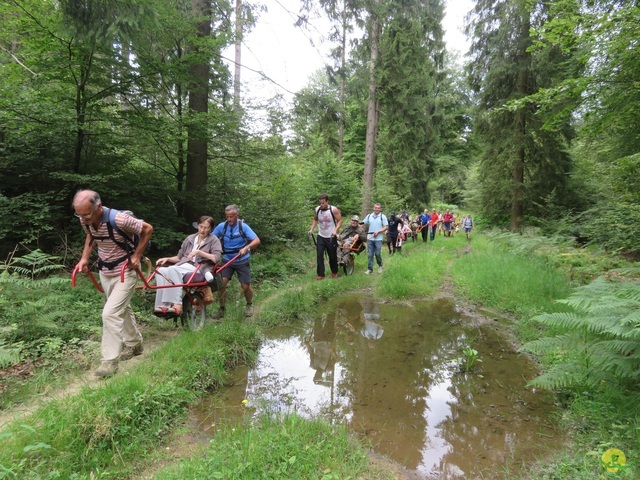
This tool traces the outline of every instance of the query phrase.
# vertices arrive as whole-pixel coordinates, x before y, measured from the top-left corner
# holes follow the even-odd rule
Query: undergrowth
[[[130,469],[131,461],[139,455],[140,451],[158,444],[174,425],[185,414],[187,405],[204,392],[218,388],[226,379],[226,371],[240,363],[252,364],[258,342],[258,332],[255,326],[234,322],[228,322],[219,326],[210,326],[197,333],[188,332],[172,340],[150,354],[147,361],[135,367],[125,375],[118,375],[98,388],[85,388],[80,394],[51,401],[30,415],[8,425],[1,434],[0,465],[7,478],[112,478],[125,476]]]

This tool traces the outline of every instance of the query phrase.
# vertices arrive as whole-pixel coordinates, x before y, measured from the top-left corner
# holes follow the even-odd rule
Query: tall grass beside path
[[[455,260],[450,271],[458,296],[474,302],[479,302],[486,306],[515,314],[525,319],[540,313],[557,311],[563,307],[554,302],[570,293],[571,284],[568,275],[548,264],[544,259],[531,254],[522,254],[515,252],[502,243],[494,241],[487,237],[477,235],[473,239],[469,253],[458,256]]]
[[[85,388],[80,394],[52,401],[32,414],[8,425],[0,434],[0,478],[32,479],[65,478],[125,478],[129,473],[134,459],[159,443],[177,421],[183,418],[188,404],[204,392],[220,387],[226,379],[226,370],[241,363],[250,363],[254,357],[259,341],[257,328],[249,323],[227,322],[220,325],[207,327],[200,332],[186,333],[172,340],[151,353],[143,362],[125,373],[117,375],[98,388]]]
[[[449,260],[461,243],[455,238],[438,238],[436,242],[426,244],[419,242],[405,244],[401,254],[395,254],[391,257],[384,254],[384,270],[377,280],[376,294],[384,298],[395,299],[429,298],[436,294],[443,284],[445,273],[448,267]]]

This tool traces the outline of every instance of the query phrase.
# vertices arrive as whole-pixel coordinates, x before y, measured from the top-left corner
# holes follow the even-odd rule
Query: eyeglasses
[[[91,212],[86,214],[82,214],[74,213],[74,216],[78,218],[88,219],[92,217],[95,212],[95,210]]]

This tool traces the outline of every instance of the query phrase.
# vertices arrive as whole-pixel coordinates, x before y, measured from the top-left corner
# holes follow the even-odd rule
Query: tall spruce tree
[[[390,3],[381,39],[381,58],[378,66],[380,117],[380,132],[378,140],[378,152],[391,175],[390,181],[394,189],[407,205],[414,208],[419,208],[429,201],[428,182],[434,170],[435,154],[440,151],[445,103],[450,97],[441,95],[446,90],[445,47],[443,36],[442,21],[444,14],[444,4],[442,0],[414,0],[398,4]]]
[[[530,96],[544,88],[551,88],[568,76],[576,73],[571,53],[550,47],[543,52],[530,50],[533,40],[531,29],[543,23],[549,17],[549,3],[520,0],[478,0],[470,26],[473,39],[469,68],[471,84],[478,95],[475,128],[476,135],[483,148],[479,169],[483,212],[495,218],[508,218],[511,230],[518,230],[526,216],[544,216],[546,202],[565,198],[567,180],[571,167],[567,146],[572,134],[570,123],[571,109],[566,109],[556,112],[541,110],[539,104]],[[554,125],[546,121],[554,114]]]

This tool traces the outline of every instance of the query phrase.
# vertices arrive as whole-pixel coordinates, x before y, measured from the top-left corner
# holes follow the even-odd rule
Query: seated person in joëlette
[[[198,222],[198,232],[187,237],[183,242],[178,254],[172,257],[164,257],[157,260],[156,265],[161,266],[156,272],[156,284],[160,286],[170,284],[183,285],[183,278],[187,273],[191,273],[196,269],[196,265],[201,264],[197,272],[204,276],[207,272],[212,272],[222,255],[222,247],[219,239],[211,234],[214,224],[213,218],[209,216],[201,216]],[[159,316],[172,315],[180,315],[182,311],[182,286],[173,288],[161,288],[156,290],[155,306],[154,313]],[[174,264],[170,266],[162,266],[167,264]]]
[[[338,236],[338,264],[341,265],[345,264],[348,259],[348,255],[352,248],[358,247],[360,244],[364,249],[367,239],[367,234],[362,226],[358,214],[351,217],[350,224],[343,229]],[[357,251],[361,251],[359,248]]]

